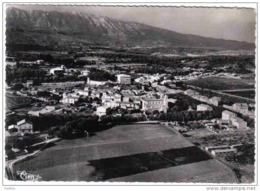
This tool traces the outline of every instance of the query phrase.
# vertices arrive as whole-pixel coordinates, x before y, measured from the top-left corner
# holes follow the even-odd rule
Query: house
[[[106,115],[107,115],[108,111],[110,108],[109,106],[99,106],[101,107],[97,107],[96,114],[97,115],[100,117]]]
[[[33,87],[33,80],[27,80],[26,84],[27,88],[29,88]]]
[[[58,67],[50,69],[50,74],[56,75],[59,74],[63,74],[65,72],[64,68],[60,67]]]
[[[197,95],[198,93],[196,91],[189,89],[185,91],[184,90],[184,94],[190,96]]]
[[[33,131],[33,126],[31,122],[25,119],[22,120],[18,122],[17,123],[18,131],[22,132],[23,133],[32,133]]]
[[[234,113],[226,110],[222,112],[222,120],[225,120],[230,121],[232,117],[236,117],[237,115]]]
[[[74,103],[78,102],[79,97],[68,96],[63,98],[62,98],[61,102],[64,104],[76,104]]]
[[[77,91],[78,95],[87,96],[89,96],[89,91],[84,89],[85,90],[79,90]]]
[[[24,135],[26,133],[33,133],[33,126],[31,122],[25,119],[24,119],[20,121],[18,121],[16,125],[10,125],[8,128],[9,131],[17,132],[19,134]]]
[[[96,98],[101,98],[102,96],[102,91],[100,90],[92,90],[91,92],[90,90],[89,96],[93,98],[98,97]]]
[[[108,83],[108,81],[96,81],[92,80],[89,78],[87,78],[87,84],[94,86],[100,86],[104,85]]]
[[[115,108],[120,106],[120,102],[108,100],[109,101],[104,101],[104,103],[102,98],[102,101],[105,107],[106,106],[107,106],[111,108]]]
[[[247,122],[242,119],[238,117],[232,117],[231,120],[232,125],[234,125],[237,129],[242,130],[243,130],[247,128]]]
[[[234,103],[232,106],[235,111],[242,113],[247,113],[248,111],[248,104],[246,103]]]
[[[81,75],[86,76],[88,76],[90,72],[89,70],[83,70],[82,72],[81,70]]]
[[[212,111],[213,110],[211,106],[204,104],[200,104],[198,105],[197,106],[197,111]]]
[[[205,96],[200,96],[199,99],[201,102],[207,102],[205,103],[209,102],[209,98]]]
[[[140,109],[140,104],[132,102],[120,102],[120,106],[121,108],[131,110],[136,109]]]
[[[36,60],[37,64],[43,64],[44,62],[44,60],[37,60],[37,62]]]
[[[131,84],[131,76],[129,75],[124,74],[121,74],[117,75],[117,82],[120,84]]]
[[[209,146],[205,147],[205,150],[210,152],[214,150],[227,149],[229,149],[231,147],[227,145],[221,145],[219,146]]]
[[[219,97],[213,97],[209,99],[210,103],[216,106],[219,106],[220,101],[221,103],[221,98]]]

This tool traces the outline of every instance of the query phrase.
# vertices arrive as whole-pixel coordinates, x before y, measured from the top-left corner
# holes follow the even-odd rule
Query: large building
[[[124,74],[121,74],[117,75],[117,82],[121,84],[131,84],[131,76],[129,75]]]
[[[156,110],[165,112],[166,114],[168,107],[168,96],[163,94],[159,95],[153,95],[147,96],[147,97],[142,99],[142,110],[145,111],[152,111]]]
[[[237,149],[233,149],[235,148],[231,149],[219,149],[213,150],[212,149],[211,154],[215,156],[220,156],[232,154],[237,153]]]

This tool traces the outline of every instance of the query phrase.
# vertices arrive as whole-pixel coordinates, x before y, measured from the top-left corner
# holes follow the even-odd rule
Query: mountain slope
[[[82,13],[50,12],[35,10],[28,11],[15,8],[10,8],[7,10],[6,25],[7,47],[13,49],[54,49],[60,46],[82,45],[96,43],[110,45],[123,44],[145,46],[163,45],[170,46],[185,46],[208,47],[214,47],[228,49],[250,49],[254,48],[254,44],[249,43],[200,37],[195,35],[187,35],[167,30],[131,22],[125,22],[105,17],[102,17],[90,14]]]

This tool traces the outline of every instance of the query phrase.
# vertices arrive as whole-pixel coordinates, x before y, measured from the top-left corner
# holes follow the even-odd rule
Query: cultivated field
[[[215,90],[226,90],[239,89],[243,89],[254,88],[254,85],[251,85],[245,82],[244,80],[240,79],[235,79],[220,77],[209,77],[207,78],[198,79],[194,80],[186,81],[185,83],[189,85],[197,86],[201,88],[203,88]]]
[[[255,91],[234,91],[230,92],[226,91],[224,92],[226,93],[239,96],[252,99],[255,99]]]
[[[26,106],[33,102],[32,101],[30,98],[26,97],[19,96],[15,95],[13,95],[10,93],[6,93],[6,109],[7,111],[17,108],[24,106]]]
[[[128,181],[177,182],[183,178],[178,178],[180,172],[185,173],[187,167],[194,165],[190,179],[187,175],[185,181],[190,182],[207,180],[214,182],[235,182],[235,176],[229,169],[221,164],[218,164],[209,156],[192,144],[182,136],[163,126],[158,124],[135,124],[131,125],[119,125],[105,131],[99,132],[95,135],[89,138],[76,139],[72,140],[63,140],[59,142],[54,146],[45,150],[35,158],[22,163],[16,166],[16,170],[25,170],[31,173],[40,175],[44,181],[54,180],[57,181]],[[129,180],[129,176],[138,177]],[[165,177],[169,172],[172,176]],[[146,178],[138,179],[139,175]],[[202,163],[203,168],[198,164]],[[180,169],[177,172],[174,168]],[[191,178],[196,176],[196,180]]]

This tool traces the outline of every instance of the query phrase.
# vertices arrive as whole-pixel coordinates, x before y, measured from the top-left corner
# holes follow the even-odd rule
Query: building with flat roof
[[[215,156],[219,156],[224,155],[237,153],[237,149],[233,148],[229,148],[231,149],[219,149],[213,150],[212,149],[211,154]]]
[[[129,75],[124,74],[121,74],[117,75],[117,82],[121,84],[131,84],[131,76]]]

